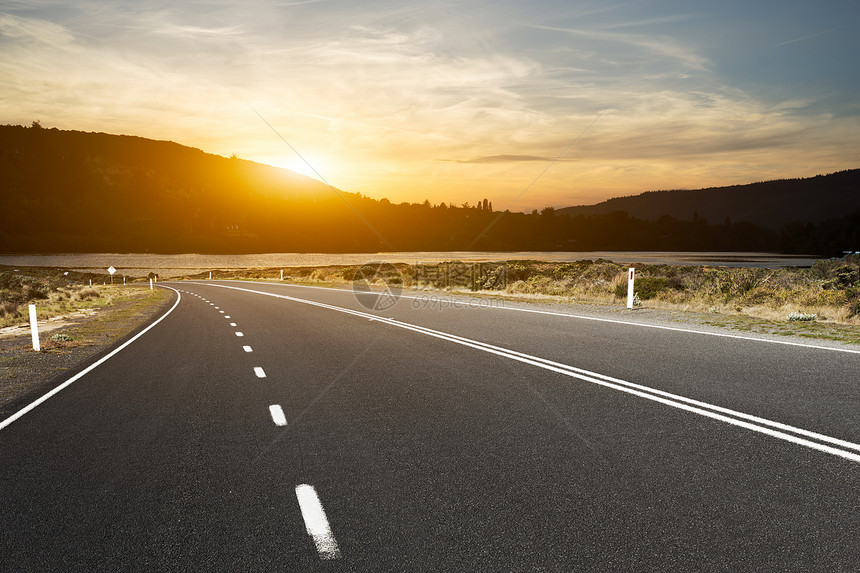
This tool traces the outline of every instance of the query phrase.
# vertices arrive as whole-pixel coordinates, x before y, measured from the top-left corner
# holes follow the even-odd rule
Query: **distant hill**
[[[0,207],[4,222],[0,229],[0,250],[76,251],[102,249],[107,242],[116,249],[172,251],[194,249],[220,249],[222,243],[250,234],[254,221],[291,202],[310,203],[336,196],[328,186],[292,171],[233,157],[227,158],[168,141],[157,141],[139,137],[42,128],[35,123],[30,127],[12,125],[0,126]]]
[[[584,208],[593,212],[568,214],[550,207],[532,213],[494,212],[487,198],[476,204],[393,203],[339,190],[290,171],[236,158],[225,158],[171,142],[128,136],[50,129],[34,126],[0,126],[0,253],[120,252],[199,253],[438,251],[661,250],[702,251],[776,251],[830,255],[860,247],[860,209],[849,215],[849,198],[857,198],[857,171],[798,181],[776,182],[713,190],[650,193]],[[760,224],[776,225],[783,220],[798,221],[776,230]],[[807,222],[836,214],[816,225]]]
[[[557,213],[595,215],[625,210],[631,217],[655,221],[665,215],[682,220],[691,220],[695,216],[713,224],[723,223],[727,218],[733,222],[748,222],[767,229],[777,230],[789,223],[819,223],[830,218],[841,218],[860,208],[860,168],[811,178],[768,181],[741,185],[690,190],[652,191],[633,196],[614,198],[591,206],[577,206],[557,209]]]

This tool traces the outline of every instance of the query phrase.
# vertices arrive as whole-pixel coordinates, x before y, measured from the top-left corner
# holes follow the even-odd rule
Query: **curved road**
[[[567,316],[509,303],[502,309],[404,295],[395,303],[378,294],[265,283],[208,281],[171,284],[181,301],[169,315],[130,345],[18,419],[0,423],[0,571],[262,570],[451,571],[856,571],[860,565],[860,352],[791,345]]]

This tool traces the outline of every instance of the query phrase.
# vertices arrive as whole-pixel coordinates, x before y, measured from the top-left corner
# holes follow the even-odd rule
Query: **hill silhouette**
[[[628,197],[606,202],[610,210],[570,214],[550,207],[530,213],[495,212],[487,198],[474,204],[393,203],[335,189],[291,171],[233,157],[226,158],[174,143],[130,136],[47,129],[35,123],[31,127],[0,125],[0,253],[126,252],[197,253],[429,251],[490,250],[494,251],[601,250],[775,251],[815,254],[840,254],[842,249],[860,249],[860,211],[815,223],[813,219],[833,210],[793,205],[798,216],[778,231],[742,219],[739,198],[731,215],[712,215],[721,200],[702,199],[695,205],[699,216],[686,217],[670,201],[662,203],[667,211],[635,211]],[[825,188],[856,195],[857,171],[787,183],[806,188],[812,181],[827,198]],[[672,197],[691,192],[664,192],[645,196]],[[704,217],[717,217],[712,225]]]
[[[840,218],[860,209],[860,168],[808,178],[776,180],[740,185],[690,190],[652,191],[633,196],[613,198],[595,205],[570,207],[558,209],[558,213],[593,215],[624,211],[637,218],[655,220],[667,215],[682,220],[700,218],[709,223],[721,223],[727,220],[748,222],[767,229],[778,230],[790,223],[820,223],[830,218]]]

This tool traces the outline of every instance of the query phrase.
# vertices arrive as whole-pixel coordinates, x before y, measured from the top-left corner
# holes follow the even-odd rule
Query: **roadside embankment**
[[[817,261],[811,268],[768,269],[695,266],[622,264],[600,259],[564,263],[518,260],[505,262],[477,263],[454,261],[430,265],[382,264],[299,267],[212,270],[212,279],[279,280],[282,270],[285,282],[325,285],[347,285],[359,280],[381,288],[386,285],[412,289],[477,292],[489,296],[504,296],[512,299],[614,305],[625,305],[627,296],[627,270],[630,265],[636,268],[635,290],[638,307],[708,313],[715,316],[755,318],[778,322],[808,322],[853,325],[860,325],[860,270],[857,255],[841,259]],[[180,278],[199,280],[210,278],[207,272]]]
[[[80,284],[81,277],[66,275],[56,270],[36,269],[1,269],[0,274],[0,308],[6,309],[0,315],[0,394],[0,420],[12,413],[24,402],[43,392],[55,378],[94,359],[155,318],[173,297],[173,292],[162,289],[149,290],[148,285],[124,285]],[[26,309],[29,303],[36,304],[39,323],[41,351],[33,350]]]

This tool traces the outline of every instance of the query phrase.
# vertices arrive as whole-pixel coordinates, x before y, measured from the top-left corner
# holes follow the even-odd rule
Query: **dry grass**
[[[626,305],[627,271],[629,266],[636,266],[636,289],[643,306],[660,309],[701,312],[727,316],[747,316],[785,323],[791,313],[816,314],[818,321],[851,325],[860,324],[860,276],[858,256],[843,259],[818,261],[812,268],[763,269],[666,265],[624,265],[605,260],[552,263],[529,260],[477,264],[454,261],[439,264],[415,266],[404,264],[373,266],[284,267],[284,282],[304,284],[349,285],[356,276],[370,277],[372,285],[397,284],[407,288],[478,291],[501,294],[509,297],[617,305]],[[213,279],[280,280],[280,269],[255,268],[213,271]],[[181,278],[201,280],[209,278],[207,272]]]
[[[103,282],[103,277],[96,275],[38,267],[20,268],[0,267],[0,327],[11,326],[29,322],[28,304],[36,304],[39,320],[70,314],[85,308],[94,308],[106,306],[123,299],[132,287],[123,285],[89,286],[90,279],[97,283]]]

